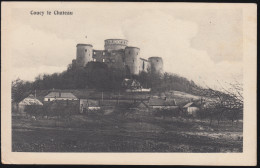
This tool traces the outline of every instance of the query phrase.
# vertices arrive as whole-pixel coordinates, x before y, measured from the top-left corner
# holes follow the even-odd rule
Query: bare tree
[[[223,118],[231,120],[233,125],[234,121],[239,119],[239,118],[243,112],[243,89],[242,84],[236,81],[233,83],[229,83],[227,87],[225,87],[219,83],[220,87],[220,91],[216,90],[213,89],[207,86],[207,89],[203,90],[203,94],[205,97],[209,97],[208,102],[206,102],[204,108],[209,111],[208,112],[208,116],[210,120],[210,125],[215,118],[218,121],[218,125]]]

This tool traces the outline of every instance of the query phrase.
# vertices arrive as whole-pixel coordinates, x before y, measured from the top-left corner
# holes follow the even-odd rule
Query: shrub
[[[167,116],[172,117],[176,117],[180,116],[180,112],[179,109],[159,109],[155,111],[155,116],[159,117],[163,117],[162,116],[164,117]]]
[[[44,106],[36,105],[31,105],[29,106],[25,106],[25,110],[24,111],[28,113],[29,115],[40,116],[38,115],[43,115],[44,112],[43,107]]]

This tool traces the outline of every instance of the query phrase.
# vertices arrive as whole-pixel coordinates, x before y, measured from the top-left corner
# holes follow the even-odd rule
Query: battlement
[[[128,44],[128,40],[122,39],[106,39],[105,41],[105,45],[118,45],[118,44],[127,46]]]
[[[76,47],[83,46],[88,46],[93,47],[93,45],[89,44],[84,44],[80,43],[76,45]]]
[[[124,48],[128,45],[128,41],[123,39],[107,39],[106,38],[105,43],[104,47],[106,51],[107,50],[109,51],[111,50],[115,50],[126,49]]]

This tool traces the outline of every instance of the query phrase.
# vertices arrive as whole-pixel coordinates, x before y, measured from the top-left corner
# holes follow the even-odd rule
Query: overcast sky
[[[126,5],[130,3],[123,3],[120,5],[97,5],[89,5],[87,4],[78,8],[57,8],[60,10],[68,10],[73,12],[73,16],[46,16],[46,9],[52,11],[55,9],[37,8],[31,9],[14,9],[12,15],[12,28],[11,33],[12,53],[13,79],[20,78],[26,80],[33,80],[38,74],[60,72],[64,71],[71,60],[76,58],[76,43],[88,43],[93,45],[95,49],[104,49],[104,40],[110,38],[121,38],[129,40],[129,46],[138,46],[141,50],[141,57],[146,58],[153,56],[159,56],[163,58],[165,71],[175,73],[193,80],[197,83],[202,85],[205,83],[211,86],[215,85],[217,80],[223,82],[235,79],[242,80],[243,49],[242,10],[238,9],[204,8],[199,8],[179,7],[170,3],[165,3],[159,7],[153,5]],[[45,16],[33,16],[29,14],[31,10],[37,11],[41,10],[45,11]]]

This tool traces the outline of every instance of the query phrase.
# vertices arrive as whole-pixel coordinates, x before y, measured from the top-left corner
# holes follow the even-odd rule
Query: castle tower
[[[92,56],[93,52],[93,46],[90,44],[77,44],[77,45],[76,62],[77,66],[83,67],[89,62],[93,60]]]
[[[136,47],[126,47],[125,50],[125,64],[129,69],[131,74],[138,75],[139,73],[139,63],[140,59],[139,52],[140,54],[140,49]]]
[[[105,44],[104,46],[105,50],[111,51],[112,50],[116,50],[125,49],[128,43],[128,41],[123,39],[107,39],[105,40]]]
[[[163,72],[163,61],[161,57],[151,57],[147,60],[150,62],[151,66],[152,73],[153,72],[162,74]]]

